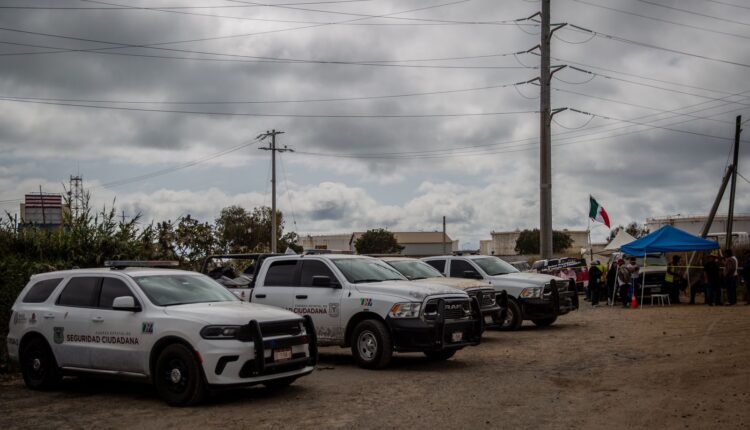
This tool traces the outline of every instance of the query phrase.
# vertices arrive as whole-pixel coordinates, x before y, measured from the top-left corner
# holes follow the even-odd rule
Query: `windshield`
[[[170,275],[143,276],[133,278],[152,303],[158,306],[170,306],[183,304],[212,302],[239,301],[236,297],[224,287],[208,277],[201,275],[174,274]]]
[[[516,273],[520,271],[508,263],[496,257],[488,257],[486,258],[482,258],[474,259],[473,262],[477,264],[487,275],[491,276],[502,275],[512,273]]]
[[[405,260],[399,261],[388,261],[387,264],[391,265],[409,280],[413,280],[438,277],[444,277],[441,273],[428,264],[421,261]]]
[[[390,280],[406,280],[401,274],[392,267],[381,261],[373,258],[343,258],[339,259],[333,259],[335,266],[341,271],[348,281],[352,283],[375,282],[380,282]]]

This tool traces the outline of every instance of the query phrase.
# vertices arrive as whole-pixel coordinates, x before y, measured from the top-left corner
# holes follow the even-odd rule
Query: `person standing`
[[[612,262],[606,275],[607,297],[608,305],[614,305],[615,293],[615,289],[617,285],[617,274],[618,266],[616,262]]]
[[[727,305],[729,306],[736,305],[737,302],[736,291],[738,272],[738,262],[731,249],[727,249],[725,253],[725,261],[724,276],[725,286],[727,293]]]
[[[631,257],[627,268],[630,272],[631,286],[629,292],[628,299],[630,299],[633,295],[637,295],[637,291],[640,280],[640,268],[638,265],[635,257]],[[647,258],[644,254],[644,259]]]
[[[598,261],[592,263],[588,271],[589,278],[588,283],[588,289],[590,293],[591,297],[591,301],[592,307],[598,307],[599,299],[601,276],[601,270]]]
[[[678,255],[674,255],[671,264],[668,265],[665,277],[665,286],[670,298],[671,303],[679,304],[680,302],[679,295],[680,297],[680,287],[682,283],[682,276],[679,268],[681,257]]]
[[[631,272],[625,265],[624,259],[620,258],[617,263],[617,284],[619,288],[619,292],[621,301],[623,307],[627,308],[629,304],[630,295],[628,295],[629,290],[631,283]]]
[[[704,273],[706,280],[706,295],[707,299],[706,303],[710,306],[721,305],[720,269],[717,258],[714,254],[708,254],[707,260],[704,264]]]

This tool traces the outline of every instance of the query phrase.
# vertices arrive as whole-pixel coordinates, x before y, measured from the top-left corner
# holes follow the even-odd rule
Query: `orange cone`
[[[635,294],[633,294],[631,298],[631,309],[637,309],[638,307],[637,299],[636,298]]]

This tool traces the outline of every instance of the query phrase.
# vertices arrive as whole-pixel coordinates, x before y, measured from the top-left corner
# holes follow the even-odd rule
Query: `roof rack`
[[[111,260],[104,262],[104,266],[112,269],[113,270],[118,270],[130,267],[162,268],[176,267],[180,266],[178,261],[162,260],[152,260],[148,261],[140,260]]]

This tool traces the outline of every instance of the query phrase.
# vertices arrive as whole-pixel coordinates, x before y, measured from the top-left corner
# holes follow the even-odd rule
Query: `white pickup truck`
[[[263,262],[257,276],[251,299],[253,303],[266,304],[290,310],[299,315],[309,315],[313,320],[317,333],[318,344],[350,347],[360,367],[376,369],[386,367],[394,352],[423,352],[428,358],[443,360],[450,358],[459,350],[467,346],[479,344],[483,328],[483,321],[478,301],[469,297],[466,292],[449,287],[411,282],[393,268],[378,259],[363,256],[337,254],[272,256]]]
[[[499,292],[503,290],[507,291],[508,299],[506,315],[500,329],[505,330],[516,330],[520,328],[524,320],[530,320],[538,326],[548,326],[554,323],[558,317],[578,308],[578,297],[575,291],[575,285],[571,286],[569,281],[549,275],[521,272],[508,263],[497,257],[480,255],[467,255],[463,256],[444,256],[423,258],[423,260],[447,276],[475,279],[481,279],[493,286]],[[554,280],[555,288],[551,288]]]

